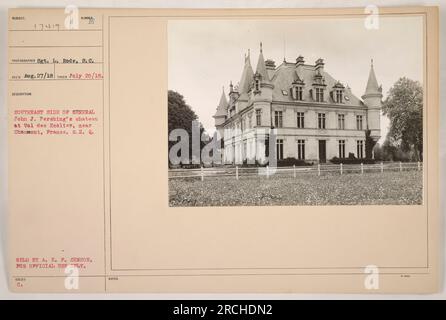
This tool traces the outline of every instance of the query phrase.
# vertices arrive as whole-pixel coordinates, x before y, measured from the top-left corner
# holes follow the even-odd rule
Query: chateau
[[[276,155],[278,160],[289,158],[325,163],[334,157],[345,158],[352,154],[357,158],[373,158],[373,147],[380,137],[380,119],[382,99],[382,89],[377,82],[372,63],[365,91],[360,99],[353,94],[349,87],[336,80],[324,70],[324,61],[320,59],[316,60],[314,65],[305,63],[304,58],[299,56],[295,63],[283,61],[277,68],[274,61],[264,59],[261,43],[260,52],[255,72],[251,65],[249,52],[245,57],[245,63],[240,82],[237,86],[231,85],[228,98],[224,90],[214,116],[216,128],[223,139],[222,155],[224,163],[239,163],[250,161],[264,162],[268,154],[268,138],[271,129],[276,129]]]

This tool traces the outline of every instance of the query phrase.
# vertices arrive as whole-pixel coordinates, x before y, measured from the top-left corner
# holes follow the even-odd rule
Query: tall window
[[[339,140],[339,158],[345,158],[345,140]]]
[[[260,82],[257,78],[255,81],[255,91],[259,91],[260,89]]]
[[[283,158],[283,139],[277,139],[276,146],[276,154],[277,160],[282,160]]]
[[[335,99],[336,103],[343,103],[343,91],[338,89],[338,90],[335,91]]]
[[[325,113],[318,113],[318,128],[320,129],[324,129],[326,128]]]
[[[363,116],[361,115],[357,115],[356,118],[357,130],[363,130]]]
[[[304,128],[304,112],[297,112],[297,128]]]
[[[256,111],[256,124],[257,126],[261,126],[261,111],[262,110],[258,109]]]
[[[323,102],[324,100],[323,94],[324,92],[323,88],[315,88],[315,92],[316,94],[315,99],[316,97],[316,102]]]
[[[303,99],[303,87],[301,86],[297,86],[296,89],[296,99],[300,101],[304,100]]]
[[[305,140],[301,139],[299,139],[298,141],[297,139],[298,151],[298,159],[300,160],[304,160],[305,158]]]
[[[364,142],[362,140],[358,140],[357,143],[357,158],[363,158],[363,150]]]
[[[283,120],[282,122],[283,116],[283,112],[281,111],[275,111],[275,127],[277,128],[281,128],[283,125]]]
[[[338,129],[339,129],[343,130],[345,127],[345,115],[343,114],[338,114]]]

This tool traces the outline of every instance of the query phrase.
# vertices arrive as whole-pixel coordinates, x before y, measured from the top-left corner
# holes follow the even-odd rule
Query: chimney
[[[316,60],[315,65],[315,69],[320,71],[318,72],[322,73],[324,70],[324,62],[322,58],[320,58]]]
[[[304,58],[302,55],[298,55],[300,56],[296,58],[296,67],[303,65],[305,63]]]
[[[276,66],[275,63],[276,62],[270,59],[268,59],[265,61],[266,69],[269,70],[275,70]]]

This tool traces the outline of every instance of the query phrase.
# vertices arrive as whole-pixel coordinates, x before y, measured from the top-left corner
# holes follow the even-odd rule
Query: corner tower
[[[251,100],[253,101],[254,109],[261,110],[262,118],[262,125],[271,127],[272,123],[271,117],[272,115],[272,109],[271,111],[272,104],[273,86],[270,79],[266,63],[263,54],[263,49],[261,41],[260,44],[260,50],[255,75],[254,73],[253,89],[251,93]]]
[[[367,127],[366,138],[370,141],[366,141],[366,157],[372,157],[372,153],[373,147],[380,138],[381,137],[380,122],[381,113],[382,105],[382,87],[378,85],[378,84],[374,70],[373,59],[371,61],[371,67],[365,92],[362,98],[364,103],[367,108]]]
[[[216,109],[216,112],[213,117],[215,122],[215,126],[219,131],[220,135],[222,134],[221,129],[221,125],[226,121],[228,112],[227,110],[228,106],[228,102],[224,91],[224,87],[223,86],[221,97],[218,105]]]

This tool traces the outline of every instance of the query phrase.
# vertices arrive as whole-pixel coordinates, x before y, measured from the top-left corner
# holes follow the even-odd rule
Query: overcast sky
[[[259,42],[263,42],[263,52],[266,59],[273,59],[278,67],[285,57],[288,62],[294,62],[297,56],[302,55],[307,63],[313,64],[320,56],[325,62],[325,70],[338,80],[350,86],[354,94],[359,97],[364,93],[370,68],[370,61],[373,57],[375,71],[378,82],[383,86],[384,100],[389,89],[400,77],[405,76],[423,82],[423,18],[418,16],[406,16],[402,17],[381,17],[378,30],[364,28],[364,18],[300,18],[296,20],[271,20],[267,21],[243,20],[169,20],[168,33],[169,57],[168,88],[180,92],[196,113],[206,130],[211,133],[215,130],[213,115],[220,98],[223,86],[228,94],[230,79],[235,84],[239,83],[244,63],[244,55],[250,49],[252,66],[255,72],[259,51]],[[388,120],[382,117],[382,140],[387,132]]]

